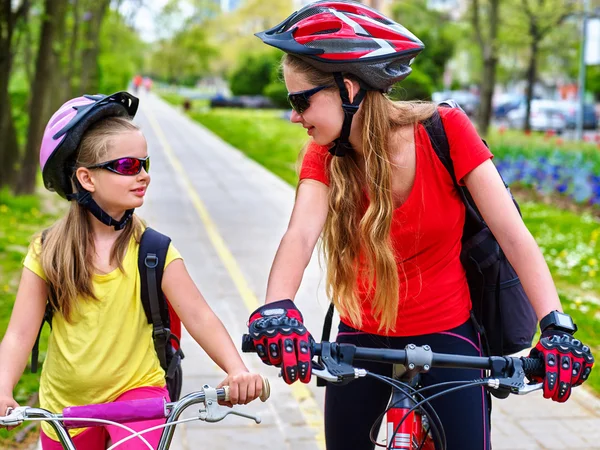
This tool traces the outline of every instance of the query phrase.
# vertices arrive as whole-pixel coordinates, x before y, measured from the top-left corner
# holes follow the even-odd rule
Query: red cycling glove
[[[558,402],[565,402],[570,396],[572,387],[580,385],[588,378],[594,363],[594,359],[588,346],[584,345],[570,334],[563,331],[549,329],[543,332],[537,345],[530,352],[530,357],[543,358],[545,362],[545,377],[542,379],[538,377],[532,377],[533,381],[543,382],[543,396]]]
[[[298,379],[304,383],[309,383],[311,376],[310,362],[312,358],[309,344],[314,340],[303,323],[303,317],[292,301],[287,299],[263,305],[251,314],[248,325],[250,337],[253,339],[256,351],[265,364],[282,367],[282,375],[285,382],[291,384]]]

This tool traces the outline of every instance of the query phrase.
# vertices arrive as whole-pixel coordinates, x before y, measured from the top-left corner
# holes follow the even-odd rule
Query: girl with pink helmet
[[[156,397],[170,397],[165,385],[165,374],[154,347],[152,326],[148,321],[142,305],[138,272],[139,242],[146,225],[134,213],[134,209],[141,206],[150,183],[149,160],[146,141],[141,131],[132,121],[138,106],[138,99],[126,92],[109,95],[81,96],[66,102],[51,118],[44,133],[40,154],[40,162],[45,186],[70,201],[70,209],[66,215],[34,239],[24,262],[24,268],[8,329],[0,345],[0,414],[17,405],[13,397],[13,390],[26,365],[48,302],[53,310],[52,327],[40,382],[40,407],[59,413],[67,406]],[[227,374],[221,385],[230,385],[231,403],[249,403],[262,393],[262,378],[258,375],[249,373],[223,325],[210,308],[190,277],[178,250],[169,244],[161,286],[163,292],[191,335]],[[123,438],[121,428],[107,427],[71,430],[76,447],[88,450],[104,449],[109,439],[115,442]],[[52,428],[43,423],[41,437],[43,450],[63,449]],[[144,435],[151,445],[156,446],[160,439],[161,429]],[[129,424],[137,431],[156,425],[155,421]],[[132,449],[147,448],[140,440],[132,440],[124,448]]]

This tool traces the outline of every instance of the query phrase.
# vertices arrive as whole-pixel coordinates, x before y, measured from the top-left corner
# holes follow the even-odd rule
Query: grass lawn
[[[52,223],[56,218],[55,214],[47,212],[39,198],[35,196],[29,196],[13,197],[5,191],[0,191],[0,338],[3,337],[9,321],[22,269],[22,263],[32,236]],[[37,401],[35,395],[39,387],[39,373],[31,374],[29,364],[14,391],[15,400],[22,405]],[[22,426],[8,432],[4,429],[0,429],[0,448],[20,448],[13,442],[14,435],[22,432],[25,427]],[[49,331],[49,327],[45,326],[40,345],[40,360],[45,355],[47,338]],[[38,327],[37,323],[31,325]]]
[[[521,206],[525,222],[541,247],[560,293],[564,309],[571,314],[579,327],[578,337],[592,348],[595,355],[600,357],[600,256],[600,223],[590,213],[578,214],[540,203],[523,200]],[[232,145],[279,176],[292,185],[297,184],[296,162],[300,149],[308,139],[302,128],[283,119],[280,111],[264,111],[217,108],[210,110],[192,105],[190,116]],[[514,136],[517,146],[524,142],[533,149],[538,145],[548,148],[557,144],[540,136]],[[600,394],[600,370],[596,368],[587,384]],[[512,137],[510,133],[492,135],[490,140],[501,145],[509,145]],[[178,105],[178,100],[171,96],[167,100]],[[590,151],[596,146],[586,145],[585,152]]]

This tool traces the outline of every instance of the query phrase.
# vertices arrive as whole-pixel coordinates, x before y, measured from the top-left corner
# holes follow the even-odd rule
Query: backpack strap
[[[45,323],[47,322],[52,330],[52,319],[54,311],[49,301],[47,301],[43,318],[34,344],[32,348],[31,358],[31,362],[30,373],[37,373],[39,361],[39,343],[42,331]],[[47,229],[42,231],[41,236],[41,244],[43,245],[48,231]]]
[[[452,159],[451,157],[449,144],[442,120],[438,110],[436,109],[433,115],[427,120],[422,123],[428,135],[434,150],[439,159],[446,169],[451,177],[456,190],[459,194],[465,206],[472,206],[467,198],[463,188],[459,185],[456,178]],[[458,108],[462,110],[458,104],[453,100],[448,100],[438,104],[438,106],[453,108]]]
[[[138,267],[141,283],[141,299],[148,322],[153,325],[153,338],[155,347],[161,366],[164,370],[168,370],[167,363],[166,350],[171,337],[169,315],[167,303],[161,288],[165,262],[171,239],[151,228],[146,228],[141,238],[138,259]]]

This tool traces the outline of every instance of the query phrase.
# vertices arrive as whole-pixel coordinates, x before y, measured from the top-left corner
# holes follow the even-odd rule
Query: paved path
[[[244,331],[248,315],[263,299],[270,265],[280,239],[285,229],[293,203],[294,193],[291,187],[185,116],[153,95],[143,95],[138,120],[147,138],[152,159],[152,183],[146,202],[140,213],[152,226],[171,236],[184,257],[189,271],[212,307],[221,318],[236,342]],[[301,450],[324,449],[322,430],[323,390],[312,384],[306,387],[297,383],[290,387],[276,377],[277,370],[263,365],[255,355],[244,355],[249,367],[270,377],[272,385],[272,399],[266,403],[254,402],[243,410],[261,415],[263,422],[259,425],[232,416],[217,424],[194,422],[178,427],[173,449],[262,449],[267,445],[271,448]],[[514,397],[494,403],[492,440],[494,449],[600,449],[600,401],[581,388],[576,390],[568,404],[560,405],[544,400],[539,392],[523,397]],[[306,273],[297,301],[305,317],[308,328],[319,334],[327,302],[323,291],[324,279],[315,256]],[[185,377],[184,392],[198,389],[205,383],[215,385],[224,375],[187,335],[183,340]]]

